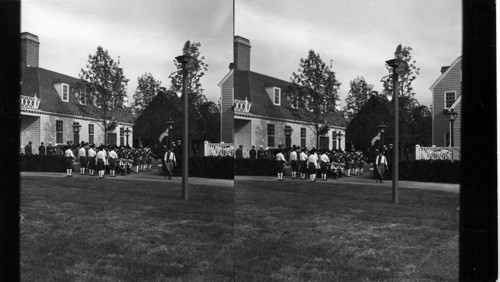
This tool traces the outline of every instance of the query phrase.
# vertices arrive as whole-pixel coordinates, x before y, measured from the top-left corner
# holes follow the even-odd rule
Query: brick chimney
[[[24,31],[21,35],[21,63],[27,66],[32,67],[39,67],[39,46],[40,42],[39,41],[38,36]]]
[[[249,40],[240,36],[235,36],[234,39],[234,66],[236,70],[250,71],[250,51],[251,47],[250,42]]]

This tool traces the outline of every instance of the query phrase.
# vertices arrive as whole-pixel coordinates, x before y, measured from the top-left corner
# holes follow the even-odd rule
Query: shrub
[[[189,157],[189,164],[188,168],[190,177],[216,178],[221,179],[234,179],[234,168],[233,157]],[[182,176],[182,158],[177,158],[177,166],[173,170],[173,176]]]
[[[234,159],[234,175],[260,176],[275,176],[277,172],[277,165],[275,159],[249,159],[243,158],[245,159]]]
[[[20,155],[20,171],[27,171],[48,172],[65,172],[65,157],[62,155]]]
[[[407,160],[399,162],[399,178],[403,180],[445,183],[459,183],[460,173],[460,161],[442,160]]]

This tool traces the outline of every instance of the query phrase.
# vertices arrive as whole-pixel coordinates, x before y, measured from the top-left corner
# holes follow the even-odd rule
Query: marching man
[[[168,175],[168,179],[171,179],[172,175],[173,168],[176,166],[176,158],[174,152],[172,151],[172,147],[171,148],[170,146],[165,154],[164,158],[166,166],[166,170],[165,179],[167,178],[167,173]]]

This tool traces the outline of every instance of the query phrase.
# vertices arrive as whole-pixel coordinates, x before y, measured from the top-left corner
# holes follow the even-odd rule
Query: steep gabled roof
[[[79,116],[93,118],[99,118],[88,111],[89,107],[95,107],[91,104],[81,105],[74,91],[78,79],[73,77],[38,67],[22,67],[22,76],[21,95],[32,97],[36,95],[40,100],[39,110],[47,112],[69,115]],[[131,111],[131,107],[126,108],[119,108],[114,110],[112,116],[119,121],[129,123],[133,123],[133,117]],[[69,93],[68,102],[62,101],[54,85],[58,83],[64,83],[69,85]]]
[[[293,109],[287,99],[285,93],[291,82],[289,82],[269,76],[250,71],[246,71],[236,70],[234,73],[234,85],[235,83],[234,99],[243,100],[248,99],[249,102],[252,102],[250,113],[257,115],[285,119],[297,119],[298,113],[300,111],[307,111],[304,109]],[[343,116],[343,111],[339,111],[329,114],[326,118],[330,124],[338,126],[346,126],[346,122]],[[279,106],[273,104],[266,91],[266,87],[276,87],[281,88],[281,105]]]
[[[456,65],[462,60],[462,56],[460,56],[448,67],[447,67],[445,72],[433,83],[429,89],[433,91],[437,84],[443,80],[447,75],[455,66]]]

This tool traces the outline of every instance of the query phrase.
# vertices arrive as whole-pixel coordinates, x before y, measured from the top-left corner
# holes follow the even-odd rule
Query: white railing
[[[211,143],[205,140],[204,145],[204,156],[229,156],[233,157],[234,155],[234,145],[230,143]]]
[[[27,108],[34,109],[38,109],[40,103],[40,99],[38,97],[37,99],[36,93],[34,97],[20,95],[20,104],[21,108]]]
[[[246,97],[245,100],[241,100],[235,99],[234,102],[234,111],[243,112],[249,112],[252,104],[250,101],[249,103]]]
[[[461,148],[459,147],[421,147],[416,144],[415,151],[416,160],[452,160],[452,161],[456,160],[460,160],[460,156]]]

